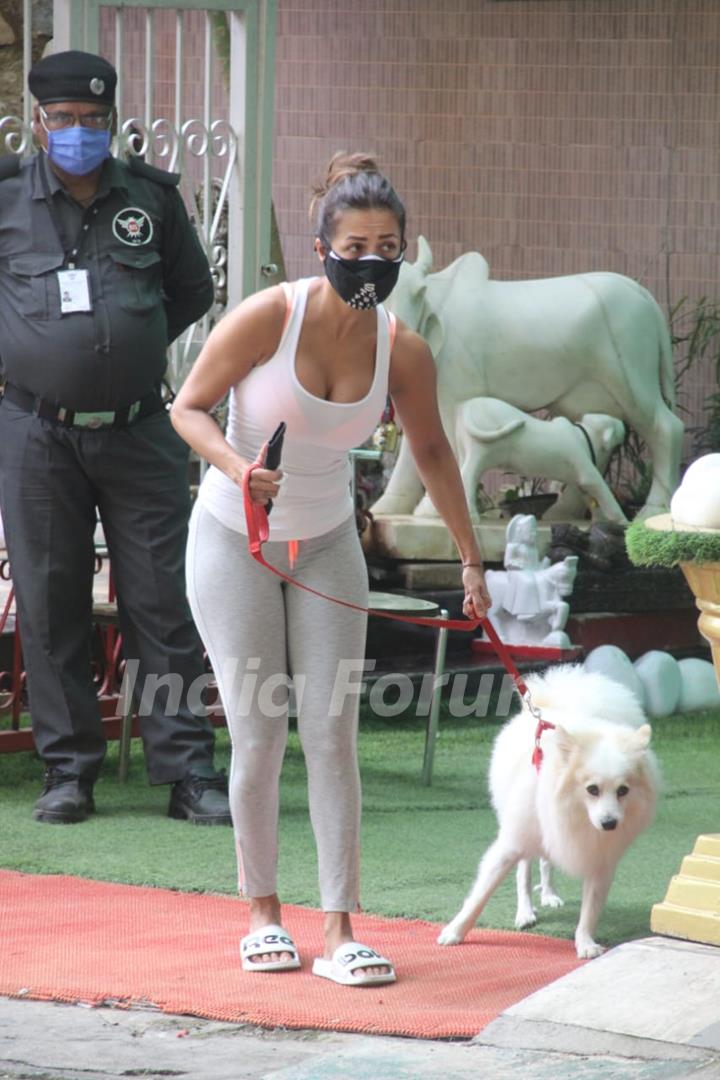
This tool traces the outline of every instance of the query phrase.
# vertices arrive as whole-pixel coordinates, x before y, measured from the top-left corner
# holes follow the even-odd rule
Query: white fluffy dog
[[[489,773],[490,792],[499,823],[498,835],[481,860],[475,884],[458,914],[442,931],[437,941],[446,946],[460,943],[476,921],[493,891],[517,864],[517,910],[515,925],[519,930],[536,922],[531,896],[530,859],[541,857],[540,903],[556,907],[563,903],[552,888],[550,863],[583,880],[582,906],[574,940],[579,958],[597,957],[603,950],[593,936],[618,863],[627,848],[652,820],[659,786],[657,766],[649,745],[651,729],[636,698],[629,689],[601,674],[584,672],[581,667],[563,666],[526,679],[533,703],[556,728],[541,735],[543,758],[539,773],[532,763],[536,721],[524,703],[522,711],[507,723],[495,741]]]

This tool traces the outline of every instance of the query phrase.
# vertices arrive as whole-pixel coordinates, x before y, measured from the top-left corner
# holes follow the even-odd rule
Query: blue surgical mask
[[[94,130],[75,125],[68,128],[48,132],[48,156],[51,161],[64,171],[72,175],[83,176],[93,172],[110,154],[111,131],[107,130]]]

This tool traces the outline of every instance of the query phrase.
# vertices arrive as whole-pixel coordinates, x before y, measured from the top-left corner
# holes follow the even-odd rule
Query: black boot
[[[42,822],[65,824],[83,822],[95,809],[92,790],[92,782],[51,766],[45,769],[43,794],[36,802],[32,818]]]
[[[198,769],[198,772],[190,772],[183,778],[172,785],[168,814],[171,818],[187,820],[197,824],[218,825],[232,824],[227,793],[227,778],[224,772],[216,773],[212,770]]]

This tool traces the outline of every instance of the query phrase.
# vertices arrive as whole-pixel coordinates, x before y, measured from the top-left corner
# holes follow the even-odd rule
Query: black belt
[[[143,418],[158,412],[165,407],[159,392],[154,391],[130,405],[115,410],[87,412],[74,410],[51,404],[27,391],[8,383],[4,389],[4,396],[14,405],[43,419],[70,427],[88,428],[94,430],[106,428],[123,428]]]

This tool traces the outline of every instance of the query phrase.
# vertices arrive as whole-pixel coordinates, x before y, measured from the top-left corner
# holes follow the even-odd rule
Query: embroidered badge
[[[149,215],[144,211],[135,207],[128,207],[117,213],[112,222],[113,235],[122,242],[130,246],[139,246],[149,243],[153,235],[153,226]]]

